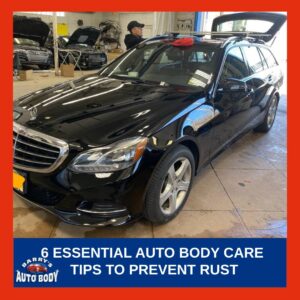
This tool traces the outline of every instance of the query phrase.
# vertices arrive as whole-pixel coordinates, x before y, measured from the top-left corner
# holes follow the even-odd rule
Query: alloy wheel
[[[273,97],[273,98],[268,111],[267,123],[269,128],[271,127],[274,121],[276,115],[277,105],[277,101],[276,97]]]
[[[159,201],[161,211],[166,215],[172,214],[180,207],[184,200],[186,195],[188,192],[191,184],[192,174],[192,169],[190,161],[184,157],[180,157],[171,165],[165,177],[161,188],[160,197],[160,203]]]

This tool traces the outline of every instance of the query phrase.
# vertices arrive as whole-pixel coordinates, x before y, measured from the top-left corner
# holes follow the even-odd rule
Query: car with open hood
[[[49,211],[68,223],[90,226],[119,225],[133,221],[143,216],[154,223],[166,223],[178,214],[187,200],[195,174],[230,143],[249,130],[269,132],[275,119],[283,76],[277,61],[264,39],[272,40],[276,32],[271,28],[278,25],[278,19],[285,20],[285,15],[267,14],[267,21],[264,13],[247,14],[226,16],[231,23],[223,27],[220,18],[211,38],[206,38],[206,32],[187,36],[174,33],[146,40],[129,50],[97,73],[31,93],[16,100],[14,108],[14,173],[14,190],[25,201]],[[266,22],[262,32],[245,31],[246,19]],[[238,31],[237,23],[244,25]]]
[[[37,65],[42,69],[48,69],[51,65],[53,58],[52,52],[44,46],[49,34],[50,29],[49,26],[38,18],[28,18],[24,16],[14,16],[13,23],[13,32],[14,52],[14,56],[18,56],[18,64],[22,68],[26,68],[33,65]]]
[[[99,68],[103,66],[103,65],[107,63],[107,57],[104,51],[101,50],[99,46],[99,40],[101,36],[101,30],[98,28],[90,26],[85,26],[77,29],[73,32],[65,46],[65,49],[73,50],[73,56],[77,59],[79,55],[79,62],[78,64],[81,69],[88,69]],[[71,58],[69,56],[69,62],[72,63]]]
[[[45,47],[51,51],[53,60],[52,61],[51,66],[54,67],[54,46],[53,33],[52,29],[50,29],[50,33],[47,40],[45,44]],[[66,46],[69,40],[69,36],[67,35],[57,36],[57,45],[58,49],[64,49]],[[64,58],[61,52],[62,51],[58,51],[58,57],[59,65],[62,63]]]

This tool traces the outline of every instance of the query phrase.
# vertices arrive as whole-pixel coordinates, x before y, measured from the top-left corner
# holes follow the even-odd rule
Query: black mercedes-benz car
[[[90,26],[84,26],[86,27],[81,27],[74,31],[65,45],[64,49],[74,50],[73,55],[76,59],[80,59],[78,64],[81,69],[88,69],[99,68],[107,63],[107,56],[105,52],[101,50],[99,44],[99,40],[101,36],[101,30],[98,28]],[[70,55],[67,62],[74,63],[74,61],[71,61],[72,57]]]
[[[13,31],[14,52],[14,56],[18,56],[18,62],[19,68],[25,68],[30,66],[35,65],[42,69],[49,69],[51,65],[53,60],[53,56],[51,51],[44,46],[49,34],[50,29],[49,26],[38,18],[28,18],[24,16],[14,16]]]
[[[13,175],[15,192],[28,202],[52,212],[66,222],[88,226],[121,225],[143,216],[154,223],[168,222],[178,214],[187,200],[192,184],[194,175],[229,143],[249,130],[264,132],[271,130],[280,97],[279,89],[283,81],[283,75],[274,56],[267,44],[285,21],[285,15],[270,13],[242,13],[220,17],[214,20],[212,38],[206,40],[204,34],[186,36],[171,34],[146,40],[101,69],[98,73],[31,93],[15,101],[13,134],[14,168]],[[247,22],[251,25],[252,21],[263,24],[264,33],[245,32]],[[224,28],[231,28],[244,19],[244,32],[224,32]]]

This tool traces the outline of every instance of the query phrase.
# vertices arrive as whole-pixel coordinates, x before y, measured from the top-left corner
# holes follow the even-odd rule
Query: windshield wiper
[[[144,80],[140,78],[135,77],[131,77],[127,75],[123,74],[125,75],[119,74],[114,74],[108,77],[119,79],[136,83],[137,83],[153,84],[154,85],[159,84],[159,82],[152,81],[146,80]]]

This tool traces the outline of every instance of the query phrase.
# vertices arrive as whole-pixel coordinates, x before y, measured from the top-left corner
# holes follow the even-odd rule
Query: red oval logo
[[[48,270],[46,266],[42,264],[31,264],[27,266],[27,271],[31,273],[46,273]]]

